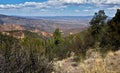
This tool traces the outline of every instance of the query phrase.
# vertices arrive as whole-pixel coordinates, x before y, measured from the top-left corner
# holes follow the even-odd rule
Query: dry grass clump
[[[110,51],[110,53],[109,51],[105,58],[102,57],[100,53],[93,51],[92,50],[91,54],[87,55],[89,56],[88,59],[87,59],[82,63],[80,64],[82,71],[82,73],[120,73],[120,51],[114,52]]]
[[[120,50],[115,52],[109,51],[105,57],[103,58],[101,54],[101,53],[98,52],[94,50],[89,50],[86,54],[86,60],[83,60],[83,61],[79,63],[75,63],[72,59],[73,58],[69,58],[61,61],[56,62],[57,65],[55,67],[57,71],[58,72],[53,72],[56,73],[120,73]],[[72,65],[74,64],[75,66]],[[78,65],[75,65],[76,64]]]

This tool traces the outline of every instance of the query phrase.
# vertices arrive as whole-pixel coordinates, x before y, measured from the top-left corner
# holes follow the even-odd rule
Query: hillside
[[[27,18],[12,16],[1,15],[0,24],[1,22],[0,29],[0,43],[1,41],[0,48],[0,73],[120,73],[120,28],[120,20],[119,22],[120,16],[120,9],[118,9],[115,15],[111,20],[107,20],[107,16],[103,10],[98,11],[93,17],[90,22],[90,26],[85,25],[81,25],[85,27],[77,27],[80,25],[79,21],[72,19],[56,19],[37,19]],[[70,35],[64,36],[62,36],[67,34],[71,34]],[[30,24],[25,24],[27,23],[32,23]],[[52,31],[55,30],[54,32]]]
[[[103,58],[100,53],[96,51],[91,51],[90,53],[90,49],[88,54],[87,52],[86,59],[80,62],[78,62],[74,61],[74,55],[68,58],[58,61],[54,62],[55,67],[56,71],[55,73],[59,73],[57,72],[62,73],[119,73],[120,71],[120,57],[119,59],[120,55],[120,50],[119,50],[115,52],[113,52],[109,51],[105,57]]]
[[[19,30],[25,30],[25,28],[17,24],[2,24],[4,25],[0,25],[0,32],[4,31],[8,31]]]
[[[54,18],[54,19],[48,17],[44,18],[45,17],[37,19],[35,18],[30,17],[26,17],[12,16],[4,15],[0,14],[0,24],[17,24],[22,26],[27,29],[37,28],[38,29],[42,31],[51,32],[53,32],[56,28],[60,28],[61,30],[66,31],[72,29],[76,30],[75,29],[77,28],[82,29],[80,28],[85,28],[89,25],[87,25],[88,23],[88,19],[86,20],[84,19],[83,21],[81,17],[81,19],[77,17],[76,18],[74,17],[75,18],[69,17],[72,19],[67,19],[64,17],[63,17],[59,19]]]
[[[13,37],[18,39],[22,39],[26,37],[36,38],[45,39],[52,37],[52,34],[44,32],[45,31],[39,31],[35,32],[35,31],[21,30],[12,30],[10,31],[6,31],[0,32],[4,35],[13,36]]]

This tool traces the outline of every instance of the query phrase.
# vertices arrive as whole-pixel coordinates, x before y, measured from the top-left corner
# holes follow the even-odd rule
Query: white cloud
[[[102,4],[100,5],[105,4],[120,4],[120,0],[47,0],[49,1],[41,2],[28,2],[17,4],[9,4],[3,5],[5,4],[0,4],[0,9],[4,9],[15,8],[19,8],[28,7],[32,7],[36,8],[34,7],[39,8],[46,8],[53,7],[57,7],[61,8],[63,6],[64,7],[66,7],[62,5],[71,4],[82,4],[86,3],[93,4],[93,3],[97,5],[98,4]]]
[[[88,3],[101,4],[120,4],[120,0],[50,0],[48,1],[53,1],[58,2],[71,4],[79,4]]]
[[[85,0],[63,0],[63,2],[68,3],[74,3],[79,4],[84,3]]]
[[[46,2],[28,2],[17,4],[5,4],[7,5],[0,4],[0,9],[4,9],[13,8],[19,8],[26,7],[30,7],[43,8],[47,8],[51,6],[54,6],[63,5],[57,1],[56,2],[54,1],[48,1]]]
[[[42,9],[39,11],[44,12],[48,12],[48,10],[46,9]]]
[[[4,9],[11,8],[20,8],[21,6],[21,4],[17,5],[18,4],[7,4],[5,5],[1,4],[0,7],[0,9]]]
[[[106,8],[110,10],[115,10],[120,9],[120,6],[115,5],[114,7]]]
[[[120,0],[106,0],[106,4],[120,4]]]
[[[88,9],[82,11],[88,12],[92,10],[86,10]]]
[[[66,8],[68,6],[63,5],[64,2],[57,0],[48,0],[50,1],[42,2],[28,2],[17,4],[7,4],[3,5],[5,4],[0,4],[0,9],[4,9],[17,8],[24,8],[22,7],[26,8],[24,7],[29,7],[33,8],[31,7],[38,8],[46,8],[55,7],[62,8]]]
[[[77,9],[74,11],[77,12],[77,13],[81,11]]]
[[[91,9],[93,10],[86,9],[82,11],[86,12],[90,12],[93,13],[99,11],[96,9]]]
[[[56,6],[53,8],[58,9],[62,9],[62,10],[68,7],[69,6],[62,5],[60,6]]]
[[[41,8],[48,7],[47,4],[38,2],[24,2],[26,3],[14,4],[8,4],[4,5],[2,4],[1,3],[0,8],[3,9],[16,8],[31,7],[40,7]]]
[[[79,13],[82,15],[82,12],[86,14],[89,14],[98,11],[96,10],[105,9],[109,11],[113,11],[112,10],[114,11],[119,8],[120,8],[120,0],[47,0],[49,1],[41,2],[28,2],[17,4],[0,4],[0,12],[3,13],[13,13],[13,14],[15,13],[19,15],[20,14],[27,15],[31,14],[31,15],[35,14],[33,15],[39,15],[46,14],[46,16],[48,12],[48,16],[50,14],[56,15],[55,14],[57,15],[55,11],[55,9],[63,11],[69,7],[71,7],[71,5],[76,5],[80,8],[77,8],[77,7],[73,9],[74,14],[76,11],[76,14]],[[72,14],[72,10],[70,13]],[[86,5],[87,4],[89,5]]]

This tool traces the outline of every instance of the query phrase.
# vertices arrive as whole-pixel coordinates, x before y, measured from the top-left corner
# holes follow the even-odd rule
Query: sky
[[[25,16],[89,16],[94,15],[94,13],[99,11],[100,10],[104,10],[106,14],[107,15],[111,17],[113,17],[115,15],[116,11],[116,9],[120,8],[120,0],[0,0],[0,14],[10,15]]]

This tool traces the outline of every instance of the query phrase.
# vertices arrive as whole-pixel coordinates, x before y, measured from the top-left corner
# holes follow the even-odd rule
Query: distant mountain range
[[[67,20],[77,20],[75,19],[80,20],[88,20],[92,18],[94,16],[22,16],[24,17],[34,19],[43,19],[56,20],[64,20],[62,19]]]
[[[49,16],[51,17],[47,16],[49,17],[34,16],[12,16],[4,15],[0,14],[0,22],[1,26],[3,24],[7,25],[5,24],[10,25],[10,24],[14,25],[12,24],[16,25],[20,25],[20,26],[25,28],[27,30],[37,29],[43,31],[50,32],[50,33],[54,31],[56,28],[60,28],[63,32],[67,31],[68,32],[72,32],[73,29],[75,32],[75,28],[77,32],[79,28],[79,30],[80,30],[89,26],[89,23],[88,25],[90,18],[91,20],[92,16],[51,16],[53,17]]]

